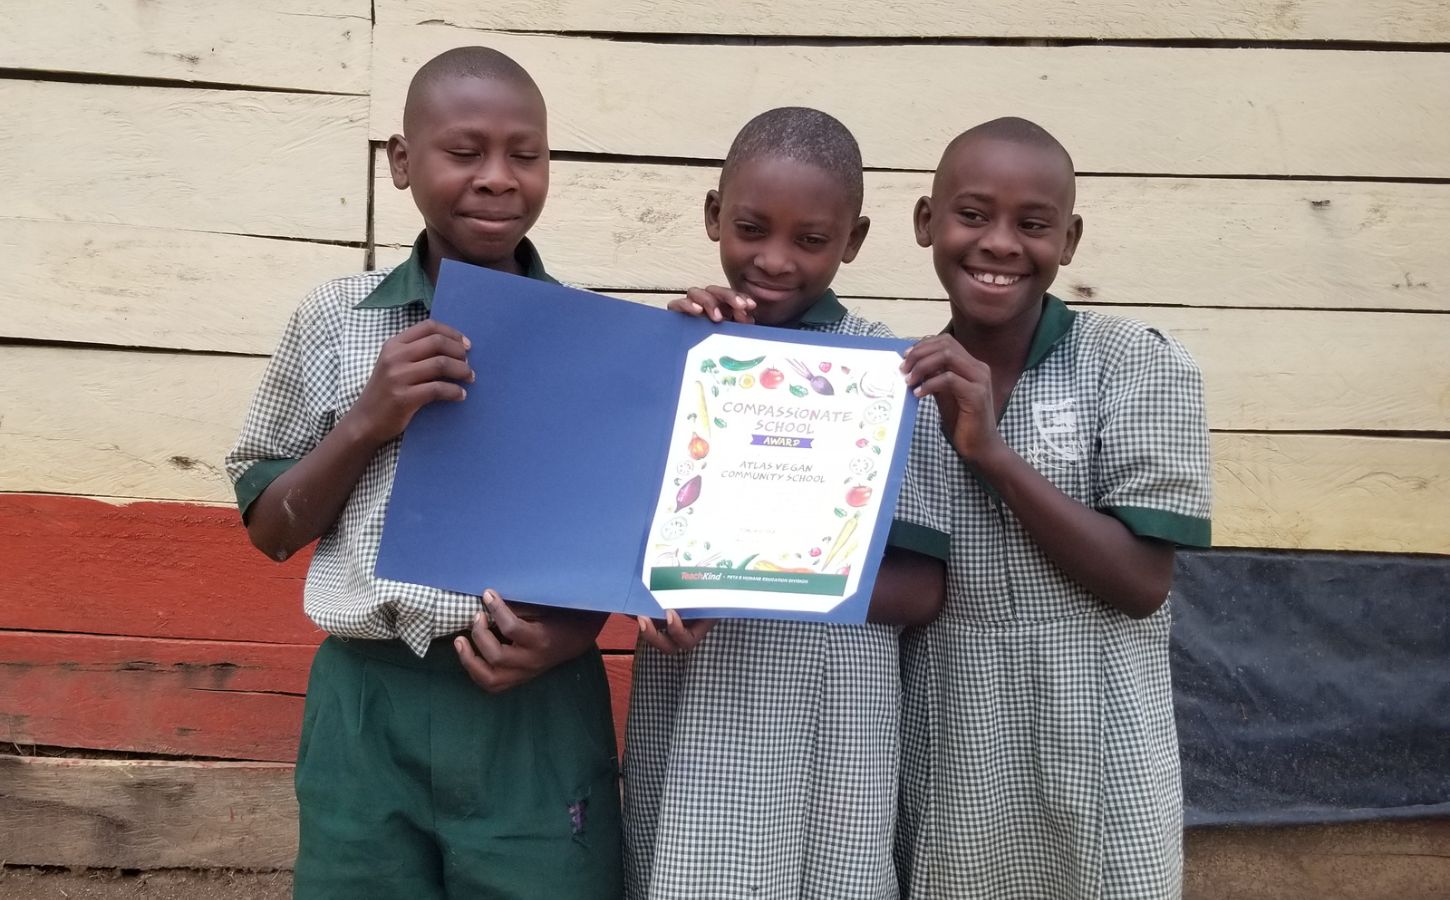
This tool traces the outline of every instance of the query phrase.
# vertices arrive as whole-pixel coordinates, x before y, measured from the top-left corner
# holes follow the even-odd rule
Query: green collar
[[[1049,356],[1058,343],[1068,334],[1077,313],[1052,294],[1046,294],[1044,298],[1044,306],[1029,349],[1024,369],[1033,369]]]
[[[1058,298],[1049,293],[1044,295],[1043,308],[1029,347],[1024,371],[1034,368],[1047,358],[1069,331],[1077,313]],[[942,333],[954,335],[953,325],[950,321]]]
[[[823,326],[837,324],[847,315],[847,311],[843,304],[839,301],[833,290],[829,289],[801,315],[796,324]]]
[[[422,256],[426,243],[426,231],[415,240],[410,257],[390,272],[366,298],[354,307],[360,309],[396,308],[420,301],[430,311],[435,287],[429,280],[423,267]],[[525,237],[515,253],[524,268],[524,276],[532,279],[557,283],[545,270],[540,257],[532,243]]]

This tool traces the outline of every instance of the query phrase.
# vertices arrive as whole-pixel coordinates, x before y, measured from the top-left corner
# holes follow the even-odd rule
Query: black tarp
[[[1319,823],[1450,815],[1450,558],[1354,554],[1207,551],[1180,553],[1174,586],[1173,671],[1185,793],[1185,825]]]

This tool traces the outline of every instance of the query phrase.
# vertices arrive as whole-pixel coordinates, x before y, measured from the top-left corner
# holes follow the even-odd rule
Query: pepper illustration
[[[697,434],[693,434],[688,446],[690,457],[695,460],[699,460],[705,457],[709,451],[709,442]]]

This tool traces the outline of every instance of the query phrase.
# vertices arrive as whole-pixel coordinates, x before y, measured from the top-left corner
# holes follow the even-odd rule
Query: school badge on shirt
[[[1068,397],[1056,402],[1034,401],[1031,406],[1031,415],[1037,439],[1024,456],[1029,463],[1039,470],[1068,468],[1084,459],[1086,448],[1079,434],[1077,413],[1074,407],[1076,398]]]

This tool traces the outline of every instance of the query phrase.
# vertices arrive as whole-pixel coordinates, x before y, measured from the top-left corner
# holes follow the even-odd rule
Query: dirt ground
[[[125,873],[113,870],[13,867],[0,867],[0,900],[127,900],[140,897],[149,900],[289,900],[291,893],[291,872],[235,872],[200,870],[167,870]]]

